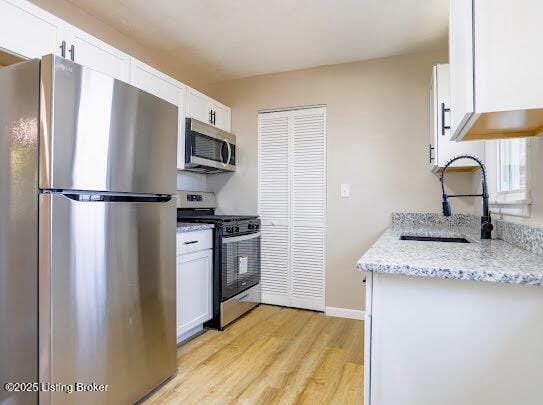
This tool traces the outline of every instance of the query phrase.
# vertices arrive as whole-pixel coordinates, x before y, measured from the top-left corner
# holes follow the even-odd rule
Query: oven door
[[[205,172],[235,171],[236,167],[236,155],[235,136],[212,126],[187,117],[186,128],[186,136],[185,167],[190,170]]]
[[[253,286],[260,282],[260,266],[261,256],[260,252],[261,236],[260,232],[245,235],[230,237],[223,237],[222,242],[221,273],[222,282],[221,297],[222,302]]]

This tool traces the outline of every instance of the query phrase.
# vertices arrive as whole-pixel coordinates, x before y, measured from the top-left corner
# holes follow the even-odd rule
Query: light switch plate
[[[340,193],[342,198],[346,198],[350,197],[350,184],[341,184],[341,189]]]

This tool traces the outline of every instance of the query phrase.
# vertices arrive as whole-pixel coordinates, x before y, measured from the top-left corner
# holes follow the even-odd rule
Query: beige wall
[[[427,93],[432,64],[447,61],[447,51],[417,54],[268,75],[219,83],[210,88],[210,94],[232,107],[232,127],[238,138],[239,168],[238,173],[217,175],[208,178],[208,187],[217,192],[222,211],[254,214],[257,209],[257,114],[258,110],[316,104],[327,104],[327,176],[328,180],[327,201],[327,255],[326,306],[362,309],[364,300],[362,274],[355,270],[355,262],[371,245],[389,224],[391,211],[440,211],[440,192],[438,179],[427,168],[428,118]],[[468,173],[450,174],[449,181],[455,191],[470,190],[472,175]],[[472,202],[459,200],[453,202],[456,212],[473,212]],[[351,183],[351,199],[340,198],[340,183]]]
[[[65,0],[31,0],[32,3],[54,15],[100,39],[118,49],[146,63],[188,85],[204,92],[210,79],[205,76],[196,68],[188,62],[184,64],[180,64],[178,60],[172,61],[171,55],[162,54],[158,52],[150,46],[136,42],[128,36],[114,29],[108,25],[74,5]]]

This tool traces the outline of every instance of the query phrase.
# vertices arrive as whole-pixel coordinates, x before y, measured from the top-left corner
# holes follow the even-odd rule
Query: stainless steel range
[[[215,225],[214,232],[213,304],[213,318],[205,325],[221,330],[227,325],[259,304],[261,300],[260,279],[260,219],[256,216],[224,215],[215,215],[217,204],[214,193],[183,191],[178,191],[177,210],[178,221],[185,222],[211,223]]]

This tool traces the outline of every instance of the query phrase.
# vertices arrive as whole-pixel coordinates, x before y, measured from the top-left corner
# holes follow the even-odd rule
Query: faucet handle
[[[444,199],[442,202],[442,207],[443,215],[446,217],[450,217],[451,215],[451,208],[450,203],[445,196]]]
[[[490,222],[486,222],[486,221],[482,223],[481,227],[482,231],[490,233],[494,229],[494,225]]]

